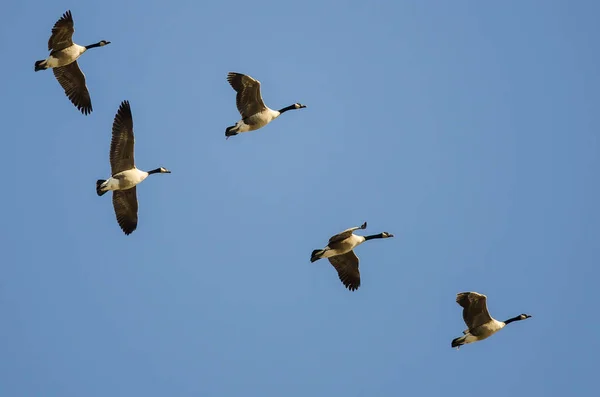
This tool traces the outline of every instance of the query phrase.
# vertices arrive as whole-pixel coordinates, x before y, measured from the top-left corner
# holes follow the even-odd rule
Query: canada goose
[[[353,249],[368,240],[379,238],[387,238],[394,237],[392,234],[385,232],[378,234],[366,236],[353,235],[353,231],[360,229],[366,229],[368,223],[364,222],[360,227],[352,227],[330,238],[327,246],[322,249],[317,249],[312,252],[310,261],[314,262],[322,258],[328,258],[329,261],[337,271],[340,281],[351,291],[357,290],[360,285],[359,259],[354,252]]]
[[[271,109],[264,104],[260,90],[260,82],[250,76],[238,73],[230,72],[227,76],[227,80],[237,93],[236,98],[236,107],[243,118],[233,126],[228,127],[225,132],[227,139],[231,136],[241,133],[256,130],[265,126],[285,112],[291,110],[304,108],[307,106],[298,103],[276,110]]]
[[[79,67],[76,61],[84,52],[92,48],[103,47],[111,42],[103,40],[94,44],[83,46],[73,43],[72,38],[74,31],[74,23],[69,9],[55,24],[48,42],[48,49],[51,53],[47,59],[36,61],[34,71],[38,71],[52,68],[55,76],[70,100],[85,116],[92,112],[92,106],[90,97],[85,80],[85,76]]]
[[[152,174],[172,172],[162,167],[146,172],[136,168],[134,158],[134,139],[132,115],[129,102],[123,100],[114,119],[112,130],[112,137],[110,150],[111,176],[108,180],[96,180],[96,191],[99,197],[109,191],[113,191],[113,204],[118,224],[126,235],[130,234],[136,229],[138,220],[138,204],[136,194],[136,186]]]
[[[474,292],[463,292],[457,294],[456,301],[463,309],[463,319],[468,328],[463,332],[464,336],[456,338],[452,341],[451,346],[458,348],[462,345],[483,340],[494,334],[511,322],[524,320],[532,316],[524,314],[511,318],[503,322],[496,320],[490,316],[487,307],[487,296]]]

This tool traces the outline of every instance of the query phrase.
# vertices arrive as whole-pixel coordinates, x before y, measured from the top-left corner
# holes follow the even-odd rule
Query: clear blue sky
[[[141,1],[10,1],[2,6],[0,45],[4,54],[1,89],[3,175],[0,292],[0,395],[8,397],[204,396],[282,397],[472,396],[483,390],[487,396],[596,396],[599,347],[597,282],[600,252],[599,125],[600,85],[598,1],[384,1],[380,2],[286,1],[171,2]],[[110,196],[96,197],[95,180],[109,176],[108,154],[113,116],[122,100],[131,101],[136,137],[136,164],[143,170],[165,165],[173,174],[152,176],[138,187],[140,221],[137,231],[127,238],[115,222]],[[45,58],[51,26],[68,8],[74,13],[76,42],[83,45],[107,39],[113,44],[87,52],[81,59],[95,111],[86,118],[70,104],[50,71],[33,73],[34,61]],[[392,232],[395,239],[369,242],[356,250],[361,260],[362,286],[356,293],[345,290],[327,261],[308,262],[312,250],[323,246],[330,235],[368,220],[367,233]],[[265,128],[225,140],[224,129],[238,120],[234,92],[225,80],[228,71],[247,73],[261,81],[266,104],[276,109],[299,101],[309,108],[287,114]],[[534,318],[512,325],[488,340],[453,351],[449,343],[465,329],[454,294],[471,289],[488,295],[491,314],[501,320],[525,312]]]

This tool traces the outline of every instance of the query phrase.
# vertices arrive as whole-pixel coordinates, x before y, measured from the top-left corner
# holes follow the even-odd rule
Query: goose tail
[[[48,69],[47,68],[46,60],[39,60],[35,62],[35,66],[34,69],[37,73],[37,71]]]
[[[105,180],[97,180],[96,185],[96,192],[98,196],[101,196],[103,195],[108,191],[104,190],[103,192],[102,187],[102,185],[107,181]]]
[[[325,250],[321,249],[316,249],[315,251],[314,249],[311,255],[311,260],[310,258],[311,263],[316,261],[320,259],[325,252]]]
[[[466,336],[459,337],[452,340],[451,347],[454,348],[458,348],[466,343],[465,342],[467,336],[465,335]]]
[[[238,125],[234,125],[234,126],[227,127],[225,131],[225,134],[227,138],[238,134]]]

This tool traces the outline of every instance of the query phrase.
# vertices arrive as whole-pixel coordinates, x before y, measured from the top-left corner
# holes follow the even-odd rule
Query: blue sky
[[[597,52],[599,2],[589,1],[507,1],[482,4],[476,1],[288,2],[105,1],[87,4],[77,1],[10,1],[1,6],[6,17],[0,27],[0,46],[5,52],[2,87],[4,191],[0,288],[0,396],[244,396],[466,396],[485,389],[487,396],[596,396],[599,319],[597,315],[598,244],[600,63]],[[167,166],[173,174],[153,176],[138,187],[140,225],[130,237],[123,234],[115,221],[110,196],[96,197],[94,180],[108,177],[111,124],[121,100],[131,101],[136,137],[136,163],[141,170]],[[83,45],[106,39],[113,44],[87,52],[81,60],[95,110],[86,118],[70,104],[50,71],[33,73],[34,61],[44,58],[52,24],[69,8],[74,13],[76,42]],[[389,231],[397,237],[358,247],[363,284],[356,293],[345,290],[327,261],[309,262],[310,253],[333,234],[368,220],[367,234]],[[266,104],[277,109],[299,101],[309,107],[283,116],[264,129],[225,140],[224,129],[238,120],[234,92],[224,79],[229,71],[247,73],[260,80]],[[512,325],[488,340],[453,351],[449,343],[465,329],[454,294],[471,289],[488,295],[490,313],[500,320],[525,312],[534,318]]]

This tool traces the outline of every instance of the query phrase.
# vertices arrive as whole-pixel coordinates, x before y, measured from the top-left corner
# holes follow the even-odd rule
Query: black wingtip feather
[[[87,116],[87,115],[91,114],[93,110],[91,105],[89,106],[77,106],[78,109],[82,114]]]
[[[120,123],[119,125],[123,124],[126,120],[132,120],[132,114],[130,104],[128,100],[123,100],[120,105],[118,110],[115,116],[114,123]]]
[[[119,109],[119,113],[123,113],[128,112],[130,115],[131,113],[130,104],[128,100],[123,100],[120,105]]]
[[[63,15],[61,19],[68,21],[72,21],[72,14],[70,10],[67,10]]]

